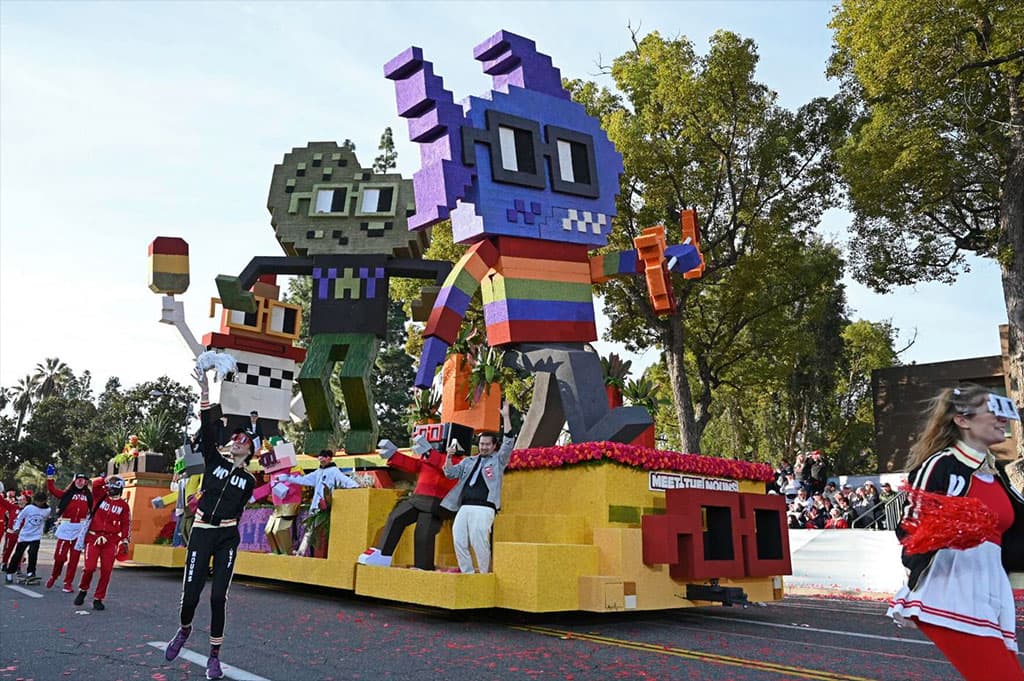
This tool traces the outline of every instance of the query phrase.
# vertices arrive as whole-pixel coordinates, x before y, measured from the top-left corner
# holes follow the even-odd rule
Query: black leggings
[[[34,575],[36,570],[37,558],[40,545],[40,540],[26,542],[18,542],[11,558],[6,568],[7,573],[15,573],[24,554],[27,548],[28,558],[27,575]]]
[[[208,528],[194,526],[190,536],[186,555],[180,613],[180,622],[183,627],[191,625],[206,579],[212,556],[213,562],[212,587],[210,598],[211,611],[210,640],[211,645],[222,645],[223,639],[227,594],[233,574],[240,537],[237,526]]]
[[[411,524],[416,523],[414,538],[414,564],[419,570],[434,571],[435,540],[445,518],[451,517],[451,512],[440,506],[440,499],[423,495],[414,494],[398,503],[389,516],[381,536],[380,551],[383,556],[392,556],[398,545],[405,529]]]

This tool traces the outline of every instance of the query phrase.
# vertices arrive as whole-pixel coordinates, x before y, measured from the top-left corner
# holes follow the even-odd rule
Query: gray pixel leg
[[[516,347],[517,353],[511,353],[510,366],[535,374],[535,387],[534,396],[516,447],[555,445],[563,420],[568,422],[572,442],[603,441],[629,442],[640,434],[653,422],[647,411],[641,407],[621,407],[613,410],[608,407],[602,372],[598,355],[591,347],[574,344],[555,345],[523,344]]]
[[[523,425],[515,445],[517,449],[552,446],[556,444],[565,422],[565,417],[557,381],[551,373],[536,373],[535,378],[534,390],[530,408],[524,419]],[[534,409],[533,404],[543,405],[541,409]]]

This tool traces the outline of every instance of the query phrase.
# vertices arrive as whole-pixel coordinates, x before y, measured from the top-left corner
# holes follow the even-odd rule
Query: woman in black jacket
[[[1011,585],[1001,563],[1002,535],[1013,525],[1014,513],[1007,493],[995,474],[994,459],[988,447],[1004,441],[1008,418],[1019,418],[1012,404],[976,385],[944,390],[933,402],[925,430],[911,450],[907,516],[926,528],[930,512],[940,528],[956,523],[956,518],[946,517],[937,501],[949,496],[975,498],[991,510],[998,519],[995,529],[978,544],[967,549],[943,548],[927,552],[910,554],[904,548],[903,563],[909,570],[908,582],[894,597],[888,612],[899,624],[909,620],[918,626],[967,680],[998,679],[1009,681],[1024,679],[1017,657],[1015,609]]]
[[[206,580],[211,558],[213,562],[211,597],[210,653],[207,664],[206,679],[216,679],[224,677],[219,660],[225,624],[225,606],[240,541],[238,521],[255,488],[255,479],[246,467],[254,452],[252,439],[239,429],[223,449],[217,447],[217,429],[221,414],[220,405],[209,405],[209,388],[205,370],[196,368],[194,376],[201,389],[201,449],[206,463],[201,490],[201,496],[187,547],[180,613],[180,628],[165,650],[165,658],[169,661],[175,659],[191,633],[194,614]]]

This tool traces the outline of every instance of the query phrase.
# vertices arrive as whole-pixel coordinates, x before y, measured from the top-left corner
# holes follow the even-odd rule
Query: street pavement
[[[533,615],[497,610],[452,613],[357,597],[350,593],[238,577],[229,594],[226,640],[220,655],[229,678],[245,681],[337,680],[468,681],[510,680],[613,681],[618,679],[739,681],[801,679],[854,681],[861,679],[936,681],[960,678],[938,651],[915,630],[898,629],[884,616],[885,604],[878,600],[819,597],[787,597],[783,602],[739,608],[711,607],[673,611],[611,614],[568,613]],[[125,681],[132,679],[167,681],[203,679],[208,645],[209,608],[204,596],[196,616],[196,627],[181,657],[170,664],[163,659],[162,646],[176,631],[181,571],[125,566],[114,572],[104,612],[91,610],[91,594],[84,607],[73,606],[73,595],[42,587],[0,588],[0,681]],[[52,540],[46,540],[41,555],[40,575],[49,575]]]

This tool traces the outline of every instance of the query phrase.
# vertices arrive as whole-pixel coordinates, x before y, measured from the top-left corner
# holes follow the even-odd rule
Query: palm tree
[[[36,372],[34,378],[38,381],[37,395],[40,400],[50,397],[58,393],[73,377],[71,369],[62,361],[58,358],[46,358],[44,362],[36,364]]]
[[[18,381],[17,385],[10,389],[9,393],[11,398],[11,403],[18,416],[15,435],[15,441],[20,440],[20,432],[26,415],[32,408],[37,389],[38,378],[32,375],[27,375]]]
[[[11,400],[10,389],[0,386],[0,411],[4,411]]]

